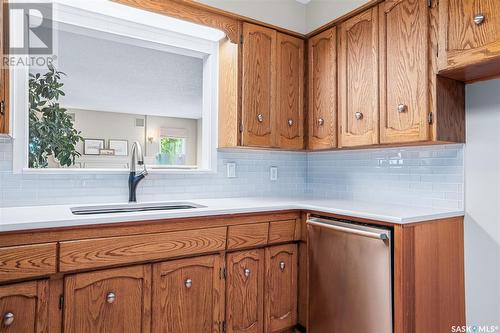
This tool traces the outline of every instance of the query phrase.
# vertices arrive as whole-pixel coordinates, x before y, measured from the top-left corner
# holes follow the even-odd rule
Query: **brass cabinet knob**
[[[249,277],[251,273],[251,270],[247,268],[245,270],[244,268],[244,273],[245,277]]]
[[[284,271],[286,266],[285,262],[281,261],[279,264],[280,270],[283,272]]]
[[[7,312],[3,317],[3,322],[4,326],[9,326],[13,324],[15,317],[13,313],[11,312]]]
[[[264,116],[262,114],[258,114],[257,117],[258,122],[262,123],[264,119]]]
[[[408,108],[407,105],[403,104],[399,104],[397,108],[397,110],[399,113],[403,113],[407,111]]]
[[[482,14],[478,14],[474,16],[474,20],[473,20],[475,24],[479,26],[480,25],[484,22],[485,18],[486,17]]]
[[[116,294],[112,292],[109,292],[106,296],[106,302],[110,304],[113,304],[116,300]]]
[[[359,120],[363,119],[363,113],[359,112],[357,112],[355,113],[355,117],[358,121]]]
[[[193,283],[192,279],[189,279],[189,278],[185,280],[185,284],[186,288],[190,288],[192,287],[192,283]]]
[[[319,126],[323,126],[324,124],[324,119],[323,118],[319,118],[318,121],[317,120]]]

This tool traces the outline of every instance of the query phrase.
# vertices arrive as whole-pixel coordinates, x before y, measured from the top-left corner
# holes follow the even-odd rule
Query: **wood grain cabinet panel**
[[[309,99],[308,116],[308,149],[322,149],[335,148],[337,145],[337,134],[336,130],[337,126],[337,69],[336,28],[334,27],[310,38],[308,42],[308,74],[309,78],[308,82],[309,88],[308,101]]]
[[[270,223],[269,232],[269,244],[276,243],[292,242],[295,238],[296,220],[287,220],[285,221],[276,221]]]
[[[85,333],[91,332],[96,333],[135,333],[150,332],[151,314],[151,266],[145,265],[71,275],[65,278],[64,333],[74,333],[78,332]]]
[[[268,241],[269,223],[256,223],[254,224],[250,224],[231,226],[228,227],[228,235],[227,246],[228,250],[256,247],[266,245]]]
[[[429,73],[428,69],[429,59],[429,31],[427,2],[420,0],[387,0],[381,4],[379,9],[380,43],[380,143],[397,143],[425,141],[430,139],[430,126],[428,121],[429,103],[429,94],[428,83]]]
[[[445,0],[444,2],[448,4],[448,51],[459,51],[478,48],[496,41],[500,39],[500,3],[496,0]],[[481,15],[484,16],[484,21],[476,23],[475,18]]]
[[[278,32],[277,37],[277,104],[278,120],[277,129],[279,132],[279,147],[287,149],[304,149],[304,82],[304,40],[284,34]]]
[[[379,104],[378,100],[379,88],[379,74],[378,7],[374,7],[342,23],[339,27],[339,134],[339,146],[344,147],[377,144],[379,140]]]
[[[266,269],[265,306],[264,314],[265,322],[265,332],[267,333],[280,331],[293,326],[297,324],[297,275],[298,253],[296,244],[285,245],[266,248]]]
[[[56,261],[56,255],[57,247],[56,243],[49,243],[47,244],[41,244],[0,248],[0,282],[12,280],[21,279],[47,275],[55,273],[57,268]]]
[[[445,76],[465,81],[470,81],[494,76],[500,74],[500,2],[496,0],[439,0],[439,47],[439,68]]]
[[[152,332],[170,333],[200,333],[215,332],[222,333],[222,324],[224,316],[224,282],[220,272],[223,265],[223,258],[219,255],[209,256],[171,261],[153,265]]]
[[[275,131],[277,113],[275,112],[276,86],[276,49],[277,33],[275,30],[266,28],[253,24],[243,23],[243,32],[242,87],[242,117],[243,123],[242,144],[245,146],[251,146],[274,147],[277,145],[276,130]]]
[[[2,65],[0,68],[0,134],[9,134],[9,127],[10,123],[9,114],[9,70]],[[4,1],[2,1],[2,5],[0,9],[0,54],[3,55],[9,53],[7,52],[8,44],[7,45],[8,38],[8,31],[6,28],[8,25],[9,20],[8,13],[5,9]]]
[[[264,251],[263,249],[232,253],[227,255],[227,305],[226,303],[227,329],[227,333],[262,333],[264,328],[264,317],[263,313],[264,301],[264,278],[265,274]]]
[[[164,259],[175,257],[222,251],[226,246],[226,227],[180,231],[165,233],[119,237],[104,238],[62,242],[60,244],[60,271],[63,272],[122,264]]]
[[[0,287],[0,333],[49,333],[48,314],[49,284],[47,280],[38,281],[1,286]]]

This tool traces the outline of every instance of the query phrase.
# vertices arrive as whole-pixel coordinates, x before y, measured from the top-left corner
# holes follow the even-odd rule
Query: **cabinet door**
[[[428,110],[429,112],[428,73],[429,52],[428,37],[428,12],[427,1],[421,0],[387,0],[379,7],[380,44],[380,143],[399,143],[429,140]]]
[[[223,260],[219,255],[208,256],[171,261],[153,265],[152,332],[169,333],[198,333],[221,332],[224,315],[224,286],[221,271]]]
[[[5,134],[9,133],[9,79],[8,68],[1,64],[0,69],[0,134]],[[8,33],[7,29],[9,20],[8,17],[8,12],[4,3],[4,0],[0,5],[0,54],[2,55],[7,54],[7,50],[8,46],[6,44]]]
[[[308,129],[308,145],[309,149],[325,149],[337,147],[337,135],[336,131],[337,123],[337,84],[336,69],[337,65],[336,52],[336,28],[334,27],[309,39],[308,44],[309,88]]]
[[[242,112],[243,127],[242,142],[244,146],[256,146],[271,147],[277,145],[276,138],[277,132],[275,128],[276,122],[275,102],[276,94],[276,31],[274,30],[255,25],[243,23],[243,35]]]
[[[49,287],[48,281],[43,281],[22,283],[4,286],[0,286],[0,333],[48,333],[48,309]]]
[[[262,333],[264,328],[263,306],[264,290],[264,275],[265,271],[264,258],[264,249],[227,254],[227,303],[226,307],[227,325],[227,333]]]
[[[80,332],[84,333],[91,332],[96,333],[100,332],[105,333],[131,333],[136,332],[141,333],[150,332],[151,269],[149,265],[144,266],[138,266],[71,275],[65,279],[65,294],[64,333]]]
[[[379,92],[378,61],[379,57],[378,32],[378,9],[374,7],[356,16],[341,24],[339,28],[339,126],[340,139],[339,146],[344,147],[377,144],[378,142],[379,126],[378,122],[379,108],[378,96]]]
[[[304,41],[278,32],[277,39],[277,55],[278,59],[277,64],[277,94],[278,122],[277,126],[279,133],[279,147],[290,149],[302,149],[304,146],[303,129],[304,117],[304,97]]]
[[[445,12],[448,16],[447,33],[447,47],[449,52],[469,50],[479,48],[500,40],[500,2],[497,0],[442,0],[445,2],[441,4],[442,8],[446,8]]]
[[[264,313],[265,323],[265,332],[267,333],[279,331],[296,325],[297,319],[297,244],[284,245],[266,248],[266,275],[265,298],[265,309]]]

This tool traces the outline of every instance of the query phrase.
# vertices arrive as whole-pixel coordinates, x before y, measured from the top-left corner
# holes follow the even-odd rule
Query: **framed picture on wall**
[[[105,141],[104,139],[84,139],[83,146],[83,154],[86,155],[100,155],[100,149],[104,149]]]
[[[113,149],[115,152],[115,156],[128,156],[128,140],[118,140],[110,139],[109,142],[109,149]]]

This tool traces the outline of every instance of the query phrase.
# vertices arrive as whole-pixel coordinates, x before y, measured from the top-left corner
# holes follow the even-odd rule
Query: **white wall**
[[[368,2],[368,0],[313,0],[307,5],[306,14],[306,29],[308,33],[323,25],[339,17]]]
[[[300,33],[306,33],[307,28],[306,21],[306,5],[293,0],[195,0],[220,9],[274,25]]]
[[[467,141],[465,155],[465,206],[466,210],[465,231],[465,257],[467,322],[471,325],[495,325],[500,326],[500,93],[500,79],[492,81],[482,82],[467,86],[467,107],[466,111],[467,123]]]
[[[196,0],[208,5],[274,25],[304,34],[308,33],[329,22],[368,2],[368,0],[312,0],[306,5],[294,0]]]

